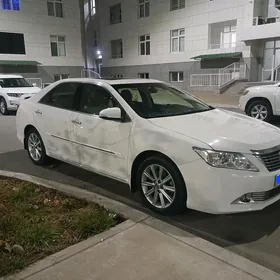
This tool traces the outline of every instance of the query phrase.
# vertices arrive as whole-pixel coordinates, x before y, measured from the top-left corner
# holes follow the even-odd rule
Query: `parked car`
[[[24,100],[23,95],[28,94],[32,94],[36,93],[41,90],[40,88],[36,87],[28,82],[26,79],[19,75],[6,75],[0,74],[0,111],[3,115],[7,115],[8,114],[12,111],[16,111],[18,107],[20,100],[19,100],[21,96]]]
[[[156,211],[166,214],[172,214],[182,212],[186,207],[210,213],[231,213],[260,210],[280,199],[280,129],[269,124],[237,113],[213,108],[175,87],[156,80],[135,79],[123,80],[68,79],[54,83],[20,104],[17,116],[17,135],[34,164],[39,165],[46,164],[51,157],[129,184],[132,192],[138,192],[147,206]]]
[[[260,120],[267,121],[271,121],[273,117],[280,115],[280,83],[275,83],[277,84],[273,84],[258,86],[250,87],[245,90],[240,98],[239,102],[241,110],[243,110],[247,115]]]

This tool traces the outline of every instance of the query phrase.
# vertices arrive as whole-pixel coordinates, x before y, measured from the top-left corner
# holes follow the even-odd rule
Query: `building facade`
[[[34,78],[38,77],[42,78],[44,83],[50,83],[56,80],[69,77],[80,77],[82,68],[84,67],[84,61],[82,49],[82,20],[80,14],[81,3],[77,0],[38,0],[34,1],[18,0],[0,0],[0,73],[18,73],[30,78]]]
[[[280,4],[278,0],[145,0],[109,0],[100,2],[100,26],[101,42],[100,47],[103,57],[102,76],[114,76],[152,78],[173,82],[184,88],[188,88],[190,84],[190,78],[191,74],[216,73],[220,69],[235,62],[245,63],[248,69],[248,78],[252,81],[259,81],[272,79],[276,69],[280,63],[280,14],[279,10]]]

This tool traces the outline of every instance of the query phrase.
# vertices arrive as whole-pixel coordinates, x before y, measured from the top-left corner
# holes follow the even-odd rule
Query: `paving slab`
[[[183,242],[154,229],[144,224],[138,223],[108,239],[98,243],[89,248],[70,257],[24,279],[30,280],[77,280],[75,279],[106,280],[124,279],[138,280],[142,279],[149,280],[159,279],[164,280],[184,280],[189,279],[194,280],[213,279],[217,280],[224,279],[229,280],[233,279],[252,280],[260,279],[249,274],[226,263],[204,253],[188,245]],[[15,279],[22,279],[24,278],[12,278]]]

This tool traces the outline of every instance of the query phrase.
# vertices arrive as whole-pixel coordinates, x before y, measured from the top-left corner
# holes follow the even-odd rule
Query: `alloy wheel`
[[[161,209],[165,209],[169,207],[174,201],[176,193],[176,189],[174,181],[170,173],[162,166],[158,164],[154,164],[147,166],[144,170],[142,174],[141,180],[141,184],[142,190],[148,202],[157,208]]]
[[[31,157],[34,161],[39,161],[41,159],[42,155],[42,144],[40,139],[35,133],[31,133],[29,136],[28,141],[28,150]]]
[[[1,100],[0,103],[0,110],[1,114],[5,114],[6,108],[6,106],[4,100]]]
[[[251,113],[251,115],[252,117],[257,119],[264,120],[266,119],[268,115],[268,111],[266,107],[262,105],[256,105],[252,108]]]

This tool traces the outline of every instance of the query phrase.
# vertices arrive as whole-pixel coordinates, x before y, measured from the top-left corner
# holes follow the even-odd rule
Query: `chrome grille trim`
[[[254,156],[260,160],[270,172],[277,171],[275,170],[280,170],[280,145],[267,149],[258,151],[252,150],[251,150]]]

